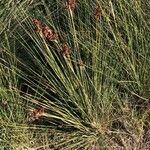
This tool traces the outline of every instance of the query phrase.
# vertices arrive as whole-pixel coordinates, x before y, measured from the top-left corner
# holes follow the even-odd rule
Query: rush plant
[[[33,148],[36,149],[40,148],[49,149],[90,149],[132,149],[135,147],[138,149],[147,149],[150,145],[148,139],[150,135],[149,126],[149,106],[150,90],[149,69],[150,63],[149,40],[149,23],[147,17],[148,1],[103,1],[99,0],[95,1],[85,0],[46,1],[42,0],[37,2],[33,2],[27,7],[27,2],[25,1],[17,5],[15,10],[15,14],[10,15],[10,26],[3,28],[1,35],[2,37],[1,46],[4,52],[1,58],[2,73],[7,69],[11,72],[15,73],[15,77],[10,76],[8,82],[14,79],[16,84],[12,86],[12,93],[17,92],[19,98],[23,105],[21,107],[26,115],[22,118],[29,130],[34,124],[37,128],[36,135],[42,130],[46,133],[46,137],[41,145],[38,145],[38,135]],[[54,131],[53,136],[59,135],[55,141],[48,137],[49,128]],[[15,101],[16,106],[20,106]],[[14,121],[18,124],[20,122]]]

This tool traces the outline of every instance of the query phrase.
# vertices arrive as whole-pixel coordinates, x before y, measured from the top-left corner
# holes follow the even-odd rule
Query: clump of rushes
[[[56,1],[56,7],[52,10],[51,5],[54,1],[50,0],[48,5],[44,5],[46,11],[46,15],[34,10],[34,16],[40,18],[40,20],[34,19],[30,21],[31,14],[23,12],[19,16],[15,15],[17,28],[15,31],[11,25],[8,34],[13,33],[9,36],[0,42],[6,50],[6,52],[10,57],[0,58],[0,76],[9,66],[13,73],[16,71],[15,79],[10,76],[7,77],[8,71],[4,74],[4,80],[0,79],[0,86],[7,78],[10,86],[14,86],[11,81],[17,81],[16,87],[21,86],[22,82],[27,86],[27,92],[22,92],[21,99],[25,100],[25,109],[33,108],[28,115],[28,120],[31,127],[34,120],[41,124],[46,130],[50,127],[54,129],[56,136],[57,129],[66,134],[60,142],[60,138],[52,142],[49,134],[41,147],[33,147],[33,149],[83,149],[87,150],[96,149],[133,149],[143,144],[148,145],[144,141],[150,138],[145,136],[149,131],[149,111],[148,107],[149,97],[149,75],[150,57],[148,49],[148,36],[147,32],[148,28],[148,23],[146,13],[141,5],[135,2],[115,1],[107,3],[102,0],[93,1],[87,0],[78,1],[72,0]],[[6,124],[5,120],[11,118],[12,110],[6,118],[1,111],[3,117],[0,122]],[[64,3],[67,9],[65,13],[61,7]],[[47,143],[51,143],[58,147],[49,147]],[[8,103],[2,102],[2,107],[7,107]],[[41,21],[46,20],[51,26]],[[1,68],[1,61],[6,68]],[[1,99],[7,100],[5,94]],[[146,149],[145,146],[137,149]],[[33,33],[33,24],[35,29],[35,33]],[[22,120],[23,117],[17,112]],[[59,20],[55,18],[59,15]],[[75,9],[79,11],[74,13]],[[14,115],[13,121],[17,115]],[[144,0],[143,4],[147,5]]]
[[[52,29],[47,26],[42,24],[41,21],[37,20],[38,19],[33,19],[33,24],[35,25],[36,29],[36,31],[40,33],[41,34],[43,34],[41,35],[49,41],[53,41],[58,40],[58,34]]]
[[[76,6],[76,0],[68,0],[67,3],[67,9],[68,7],[71,11],[75,11],[74,10]]]
[[[101,19],[101,9],[99,4],[97,4],[94,11],[94,16],[97,22],[98,21]]]

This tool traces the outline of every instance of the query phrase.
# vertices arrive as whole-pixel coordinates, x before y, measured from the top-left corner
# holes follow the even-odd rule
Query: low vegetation
[[[105,1],[99,0],[40,0],[34,0],[30,1],[26,0],[2,0],[0,3],[0,99],[0,144],[1,149],[28,150],[47,150],[51,149],[58,150],[101,150],[99,149],[117,150],[121,149],[126,150],[148,150],[150,147],[150,110],[150,50],[149,33],[150,28],[148,12],[150,5],[148,0],[132,0],[127,1],[123,0],[116,1],[110,0]]]

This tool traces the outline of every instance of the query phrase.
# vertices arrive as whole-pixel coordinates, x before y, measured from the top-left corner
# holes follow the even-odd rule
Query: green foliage
[[[149,7],[149,1],[103,1],[77,0],[74,11],[71,7],[66,7],[66,1],[47,1],[45,0],[28,2],[24,0],[14,4],[13,0],[2,4],[8,7],[4,7],[0,13],[0,32],[2,39],[0,43],[1,53],[0,63],[1,67],[1,88],[0,92],[1,104],[4,100],[8,102],[7,110],[1,110],[1,126],[8,130],[5,134],[9,134],[9,127],[19,128],[20,124],[25,124],[22,126],[28,126],[27,121],[28,109],[45,109],[41,117],[36,119],[37,135],[41,131],[38,127],[46,129],[50,127],[55,130],[54,134],[60,134],[61,141],[53,140],[47,146],[45,140],[42,147],[35,142],[33,148],[38,149],[36,147],[48,149],[50,148],[69,149],[112,149],[117,149],[121,148],[128,149],[132,149],[133,147],[144,148],[149,144],[146,140],[149,136],[149,114],[150,82],[149,78],[150,74],[149,69],[150,64],[149,25],[147,14]],[[32,19],[36,19],[41,22],[34,23]],[[51,40],[56,33],[59,36]],[[51,32],[52,35],[48,37],[47,32]],[[8,122],[8,127],[4,126],[5,122]],[[23,140],[28,141],[29,136]],[[48,26],[48,31],[44,28]],[[29,133],[28,129],[24,131]],[[13,140],[14,144],[18,142]],[[29,134],[32,135],[35,131]]]

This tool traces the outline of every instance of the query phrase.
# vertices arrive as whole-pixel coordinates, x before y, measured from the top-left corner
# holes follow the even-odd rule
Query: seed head
[[[51,41],[58,40],[58,34],[54,32],[55,31],[51,29],[47,26],[44,26],[42,29],[43,36],[48,40]]]
[[[71,49],[69,47],[67,43],[63,43],[62,48],[62,52],[64,56],[69,57],[71,53]]]
[[[97,22],[98,21],[99,21],[101,17],[101,10],[100,5],[98,5],[95,7],[94,16]]]
[[[42,29],[42,25],[41,21],[37,20],[38,19],[33,19],[32,21],[34,25],[36,28],[35,30],[38,32],[40,32]]]
[[[39,119],[39,118],[43,116],[44,112],[44,109],[42,108],[37,108],[39,109],[35,109],[29,112],[28,115],[28,121],[31,122],[32,122]]]
[[[58,40],[58,35],[55,31],[54,33],[54,30],[45,25],[42,24],[41,21],[37,20],[38,19],[33,19],[33,24],[35,25],[36,29],[36,31],[41,33],[43,37],[50,41]]]
[[[74,11],[74,10],[76,6],[76,0],[68,0],[67,3],[67,8],[70,8],[72,10],[70,11]]]

